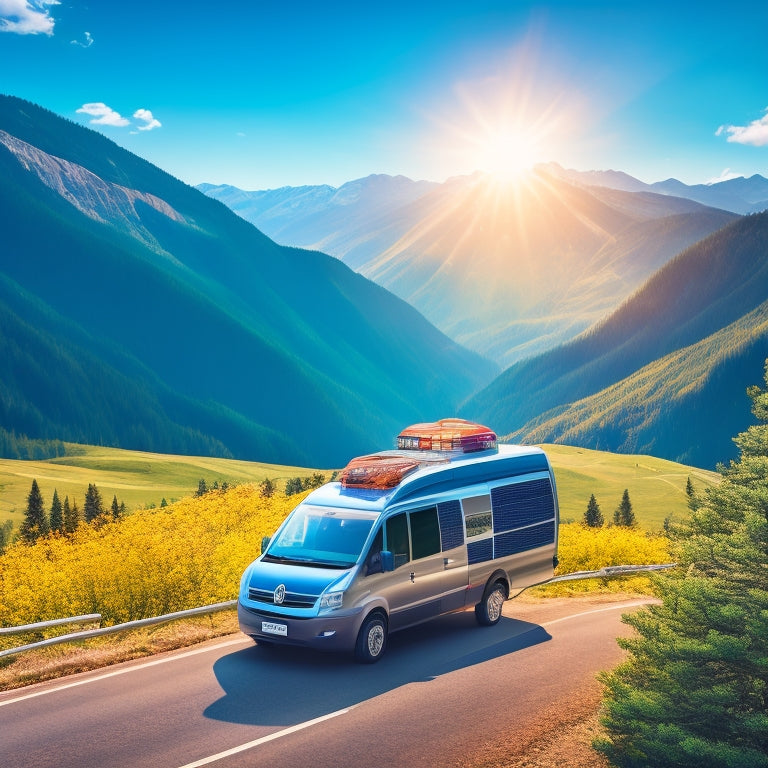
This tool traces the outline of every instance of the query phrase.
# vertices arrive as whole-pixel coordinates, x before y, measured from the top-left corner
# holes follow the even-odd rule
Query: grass
[[[689,477],[698,495],[717,483],[720,477],[718,473],[644,455],[619,454],[561,445],[550,444],[543,446],[553,466],[557,487],[562,522],[582,520],[590,495],[594,494],[607,523],[613,520],[613,511],[619,505],[624,489],[628,490],[637,522],[643,530],[653,531],[662,530],[665,517],[683,518],[688,514],[686,484]]]
[[[0,523],[11,518],[16,529],[21,522],[32,480],[37,479],[47,509],[56,488],[62,502],[66,495],[82,508],[88,484],[95,483],[107,507],[115,495],[130,510],[142,507],[159,506],[163,497],[169,503],[194,493],[202,477],[209,486],[215,481],[233,484],[271,479],[279,484],[290,477],[311,475],[311,469],[214,458],[166,455],[118,449],[67,444],[69,456],[39,461],[0,459]],[[637,520],[644,530],[660,530],[667,515],[680,518],[687,514],[686,481],[690,477],[697,493],[719,481],[717,473],[647,456],[618,454],[567,446],[550,444],[543,446],[555,470],[562,521],[582,519],[591,493],[595,496],[608,523],[620,501],[624,488],[628,489]]]
[[[37,461],[0,459],[0,523],[11,519],[16,529],[20,526],[33,478],[37,480],[47,509],[49,509],[55,488],[62,502],[66,496],[77,501],[82,511],[87,485],[94,483],[100,492],[106,508],[115,495],[130,511],[141,507],[160,506],[163,497],[168,503],[193,494],[197,489],[200,478],[204,478],[209,488],[215,480],[221,485],[224,480],[231,485],[243,483],[258,483],[267,478],[277,482],[279,489],[286,478],[313,474],[311,469],[215,458],[167,455],[101,447],[67,444],[68,456]]]

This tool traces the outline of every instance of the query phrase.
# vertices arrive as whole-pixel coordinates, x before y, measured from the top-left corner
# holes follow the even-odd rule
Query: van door
[[[391,595],[387,596],[390,606],[390,622],[393,629],[401,628],[425,620],[463,604],[463,595],[467,582],[466,569],[447,568],[442,551],[437,507],[431,506],[421,509],[399,514],[385,521],[386,548],[393,552],[396,578],[393,582]]]

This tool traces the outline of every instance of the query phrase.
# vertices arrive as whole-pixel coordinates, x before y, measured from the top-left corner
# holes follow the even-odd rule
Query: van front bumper
[[[303,646],[332,651],[350,651],[354,648],[363,616],[363,608],[335,611],[326,615],[303,617],[288,616],[251,607],[238,601],[238,620],[241,631],[258,641],[280,644]]]

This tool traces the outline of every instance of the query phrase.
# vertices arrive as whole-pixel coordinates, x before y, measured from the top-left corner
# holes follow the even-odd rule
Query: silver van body
[[[348,488],[334,481],[312,492],[284,521],[263,553],[243,572],[237,611],[241,630],[261,644],[284,643],[324,649],[353,651],[360,662],[375,662],[384,651],[388,634],[446,613],[474,607],[480,624],[494,624],[501,618],[501,605],[511,592],[552,578],[557,561],[558,506],[554,475],[544,451],[534,447],[500,445],[495,449],[451,456],[442,463],[418,468],[389,490]],[[389,452],[407,456],[411,451]]]

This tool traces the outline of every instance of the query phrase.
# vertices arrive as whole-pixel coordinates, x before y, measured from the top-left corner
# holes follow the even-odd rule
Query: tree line
[[[43,537],[53,533],[65,535],[72,534],[82,522],[90,524],[103,519],[118,519],[126,514],[125,502],[120,503],[115,495],[110,506],[105,506],[100,492],[95,484],[89,483],[81,510],[76,499],[70,500],[68,495],[61,501],[56,489],[54,489],[51,505],[47,510],[36,479],[33,479],[24,514],[24,518],[19,529],[19,538],[26,543],[30,544]]]
[[[613,525],[634,528],[637,524],[631,501],[629,496],[628,489],[625,489],[618,507],[613,511]],[[588,505],[583,517],[583,524],[589,527],[602,527],[605,523],[605,519],[603,514],[594,494],[591,494]]]

